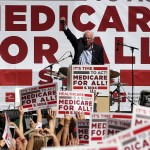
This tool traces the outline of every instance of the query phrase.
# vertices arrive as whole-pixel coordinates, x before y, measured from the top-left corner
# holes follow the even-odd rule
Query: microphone
[[[48,66],[43,69],[50,68],[52,71],[52,68],[54,64],[52,64]]]
[[[67,57],[71,57],[73,60],[73,57],[71,52],[70,50],[70,55]]]
[[[118,39],[116,51],[118,51],[118,47],[120,44]]]
[[[133,49],[139,50],[139,49],[135,47],[129,46],[132,50]]]

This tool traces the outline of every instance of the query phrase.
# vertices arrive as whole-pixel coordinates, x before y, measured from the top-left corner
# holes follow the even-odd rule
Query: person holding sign
[[[60,19],[61,25],[62,23],[63,30],[68,39],[71,43],[74,48],[75,52],[74,58],[73,60],[73,64],[86,65],[104,65],[103,51],[103,47],[94,43],[94,36],[92,32],[90,31],[85,31],[82,38],[77,39],[75,35],[71,32],[66,23],[66,21],[65,17],[61,17]]]

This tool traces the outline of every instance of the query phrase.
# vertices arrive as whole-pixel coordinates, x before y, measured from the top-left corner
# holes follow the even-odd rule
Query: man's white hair
[[[92,37],[93,40],[94,38],[94,33],[91,31],[90,30],[86,30],[83,34],[83,38],[84,37],[86,33],[91,33]]]

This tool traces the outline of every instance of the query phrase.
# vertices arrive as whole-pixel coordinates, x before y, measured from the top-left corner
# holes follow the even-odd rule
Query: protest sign
[[[131,120],[132,118],[132,114],[126,113],[109,113],[105,112],[103,113],[99,113],[93,112],[92,114],[91,112],[90,121],[90,128],[89,133],[90,131],[89,137],[89,141],[90,145],[93,144],[102,144],[103,142],[103,140],[106,135],[106,123],[108,118],[113,118],[127,120]]]
[[[95,92],[99,93],[99,96],[109,96],[109,72],[110,74],[109,66],[107,65],[72,65],[72,90],[83,90],[87,92]]]
[[[20,89],[20,97],[21,105],[22,105],[25,112],[27,111],[31,111],[39,109],[43,109],[52,107],[56,106],[57,102],[56,92],[57,90],[57,84],[55,83],[51,83],[49,84],[48,84],[37,86],[27,88],[23,89]]]
[[[103,144],[104,145],[95,145],[91,146],[87,145],[77,146],[69,146],[57,147],[53,147],[53,150],[120,150],[119,147],[119,146],[111,144],[108,145],[107,143],[107,145]],[[51,148],[44,147],[46,148],[42,148],[41,150],[48,150]]]
[[[124,120],[111,118],[107,118],[106,127],[106,137],[108,137],[113,135],[119,132],[129,128],[131,127],[131,120]]]
[[[140,106],[136,106],[136,104],[133,108],[133,116],[131,126],[133,127],[138,125],[142,125],[146,123],[150,123],[150,108],[148,107]]]
[[[79,138],[79,142],[80,146],[82,144],[89,144],[89,120],[80,120],[76,122],[77,132],[77,137]]]
[[[11,132],[9,126],[8,119],[6,113],[5,114],[5,128],[2,136],[4,140],[8,147],[8,148],[12,147],[10,148],[14,147],[14,145]]]
[[[72,117],[76,111],[79,112],[84,112],[86,119],[89,119],[90,115],[90,112],[93,112],[93,106],[94,98],[94,94],[92,93],[86,93],[74,91],[58,91],[57,94],[57,116],[61,118],[62,116],[63,118],[65,113],[71,115]]]
[[[133,128],[133,127],[130,128],[119,133],[104,140],[103,142],[107,144],[115,144],[120,146],[122,150],[148,150],[149,147],[150,149],[150,139],[149,141],[150,133],[150,124],[146,124],[148,125],[137,126]]]

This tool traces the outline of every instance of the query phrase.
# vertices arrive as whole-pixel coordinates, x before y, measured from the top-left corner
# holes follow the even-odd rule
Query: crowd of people
[[[18,106],[19,115],[19,119],[18,124],[15,123],[8,119],[9,121],[9,126],[13,126],[15,131],[12,138],[13,138],[12,143],[11,142],[9,149],[2,136],[5,129],[5,117],[4,113],[0,113],[0,149],[21,150],[39,150],[43,147],[60,146],[64,146],[79,145],[79,139],[77,138],[76,131],[76,121],[79,120],[85,119],[84,114],[85,113],[76,112],[76,113],[75,117],[69,117],[71,116],[65,114],[63,118],[57,118],[56,115],[56,111],[52,110],[53,109],[48,109],[46,115],[47,122],[46,124],[42,124],[42,117],[43,117],[40,109],[36,110],[37,117],[37,121],[35,123],[31,117],[30,120],[30,128],[29,130],[25,130],[23,125],[24,111],[22,107],[23,106],[19,107]]]

